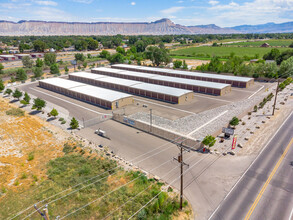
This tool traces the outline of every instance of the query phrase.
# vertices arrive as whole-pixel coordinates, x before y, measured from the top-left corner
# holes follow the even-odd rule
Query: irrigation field
[[[229,56],[233,51],[237,57],[238,56],[242,57],[246,55],[247,56],[251,57],[257,54],[261,57],[265,54],[269,52],[272,48],[252,47],[237,47],[227,46],[229,47],[224,46],[218,47],[207,46],[204,46],[200,47],[192,47],[176,50],[171,51],[172,58],[173,57],[179,56],[183,57],[187,57],[185,58],[189,59],[191,58],[185,56],[190,56],[195,57],[201,59],[201,57],[206,57],[206,55],[208,55],[212,57],[215,56]],[[288,48],[278,48],[281,52],[290,49]]]
[[[264,43],[268,43],[270,46],[275,47],[289,47],[289,45],[293,43],[293,39],[290,39],[286,40],[270,40],[264,41],[248,42],[241,42],[228,44],[228,45],[247,46],[258,47],[260,46]]]

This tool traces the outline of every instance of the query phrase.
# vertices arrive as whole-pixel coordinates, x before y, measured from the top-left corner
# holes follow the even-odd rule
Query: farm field
[[[241,42],[228,44],[228,45],[247,46],[258,47],[260,46],[264,43],[268,43],[270,46],[277,47],[287,47],[291,44],[293,43],[293,39],[290,39],[286,40],[269,40],[263,41],[247,42]]]
[[[207,54],[211,57],[216,56],[228,56],[233,52],[234,52],[236,56],[241,56],[239,57],[247,56],[252,57],[258,54],[260,58],[261,57],[265,54],[269,52],[272,48],[268,48],[248,47],[228,47],[222,46],[224,47],[218,47],[205,46],[201,47],[193,47],[171,51],[171,56],[180,56],[184,57],[188,55],[194,57],[198,57],[202,59],[200,55],[202,55],[203,59]],[[282,52],[286,50],[288,50],[288,48],[279,48],[280,52]]]

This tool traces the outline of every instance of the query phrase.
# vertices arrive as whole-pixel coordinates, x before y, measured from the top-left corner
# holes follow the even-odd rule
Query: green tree
[[[174,68],[181,68],[182,64],[182,61],[180,60],[174,60],[173,63]]]
[[[24,69],[25,68],[32,68],[34,63],[32,59],[28,56],[24,56],[23,58],[22,56],[22,61]]]
[[[67,66],[65,66],[64,69],[65,73],[68,74],[69,70]]]
[[[146,45],[144,41],[140,40],[139,40],[135,42],[134,46],[136,47],[138,53],[139,52],[144,52],[147,45]]]
[[[116,52],[121,54],[124,55],[126,54],[124,48],[120,46],[116,48]]]
[[[87,55],[88,60],[89,59],[93,58],[92,57],[92,56],[89,52]]]
[[[34,77],[37,78],[42,76],[43,74],[43,69],[40,67],[37,67],[33,68]]]
[[[22,92],[17,89],[16,89],[12,95],[13,97],[18,99],[18,101],[23,94]]]
[[[288,46],[291,48],[293,48],[293,42]]]
[[[77,120],[73,117],[70,123],[71,130],[72,129],[77,129],[79,126],[79,124]]]
[[[99,46],[99,45],[98,41],[95,40],[91,38],[89,38],[88,41],[88,49],[91,50],[96,50]]]
[[[32,109],[38,109],[36,110],[40,111],[46,106],[46,102],[43,100],[39,98],[35,98],[37,99],[34,99],[34,103],[32,107]]]
[[[183,69],[188,69],[188,65],[186,63],[184,59],[183,61]]]
[[[37,57],[36,63],[36,67],[42,68],[44,64],[44,61],[42,59],[38,58]]]
[[[81,62],[85,61],[86,58],[83,53],[76,53],[75,56],[75,60],[78,61],[83,61]]]
[[[288,77],[293,76],[293,57],[288,58],[290,59],[285,60],[281,63],[279,71],[279,75],[280,75],[284,78]]]
[[[2,79],[0,79],[0,92],[2,92],[5,88],[5,86]]]
[[[235,127],[235,126],[239,124],[239,119],[238,118],[234,116],[230,122],[229,123],[230,125]]]
[[[103,50],[100,54],[101,59],[102,58],[106,58],[107,59],[110,55],[109,51],[105,50]]]
[[[84,62],[83,65],[84,68],[86,68],[88,64],[86,63],[88,62]]]
[[[167,51],[168,50],[158,48],[158,47],[153,46],[149,46],[146,50],[145,52],[146,58],[151,60],[153,64],[153,65],[158,66],[164,63],[165,65],[169,63],[171,60],[171,59]]]
[[[280,51],[278,49],[274,48],[272,50],[263,56],[263,59],[266,60],[276,60],[280,55]]]
[[[5,90],[4,95],[9,94],[7,95],[11,95],[11,94],[13,91],[12,90],[8,88],[8,89]]]
[[[118,63],[123,63],[125,59],[125,58],[122,54],[118,53],[116,53],[114,54],[109,56],[107,59],[111,64]]]
[[[51,65],[56,63],[56,54],[54,53],[46,53],[44,56],[44,61],[47,66],[51,66]]]
[[[204,146],[208,146],[208,148],[212,147],[212,145],[213,147],[216,141],[215,137],[214,137],[210,135],[209,135],[205,137],[202,142],[204,145]]]
[[[0,63],[0,74],[3,74],[3,70],[4,68],[3,64]]]
[[[50,115],[52,115],[55,119],[57,117],[59,113],[58,112],[55,108],[53,108],[50,113]]]
[[[35,51],[40,52],[44,52],[44,51],[47,47],[46,43],[40,40],[37,40],[33,42],[33,46]]]
[[[59,67],[57,63],[55,63],[51,65],[50,68],[50,73],[53,74],[60,74],[60,72]]]
[[[16,78],[18,81],[22,81],[27,79],[27,75],[24,69],[23,68],[19,68],[16,73]]]
[[[280,65],[283,61],[288,59],[293,56],[293,51],[292,49],[288,49],[290,50],[283,51],[280,55],[276,60],[277,64]]]
[[[88,45],[87,41],[83,40],[77,40],[74,45],[76,50],[80,51],[87,50],[88,46]]]
[[[27,94],[29,93],[25,92],[23,100],[20,102],[25,105],[26,105],[30,103],[31,97]]]

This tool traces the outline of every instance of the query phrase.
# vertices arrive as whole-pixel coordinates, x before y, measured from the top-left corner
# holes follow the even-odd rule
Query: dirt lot
[[[69,134],[40,119],[36,116],[32,116],[26,113],[24,116],[20,116],[6,115],[6,111],[7,111],[16,106],[10,103],[6,100],[0,97],[0,137],[1,141],[0,150],[0,186],[2,190],[13,189],[17,189],[20,185],[22,189],[32,184],[38,184],[38,180],[42,180],[46,174],[46,164],[50,159],[55,158],[62,154],[63,145],[69,136]]]

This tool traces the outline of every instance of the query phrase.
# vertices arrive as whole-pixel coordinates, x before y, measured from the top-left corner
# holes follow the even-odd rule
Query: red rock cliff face
[[[0,35],[7,35],[5,36],[14,35],[20,36],[23,35],[114,35],[118,34],[127,35],[167,35],[190,34],[196,34],[213,33],[213,31],[220,33],[227,33],[236,32],[235,30],[220,28],[216,30],[212,28],[208,28],[188,27],[180,25],[174,23],[168,19],[164,19],[149,23],[123,23],[101,22],[96,23],[58,22],[32,21],[21,21],[17,23],[6,21],[0,22]]]

